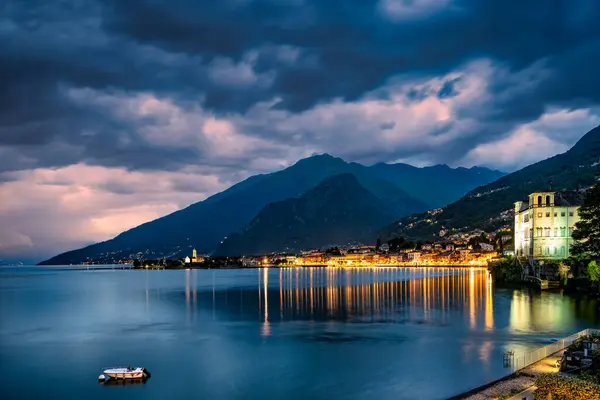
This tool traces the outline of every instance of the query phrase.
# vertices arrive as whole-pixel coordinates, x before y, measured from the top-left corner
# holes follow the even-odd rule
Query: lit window
[[[538,214],[539,219],[540,218],[542,217],[542,213],[540,211]]]

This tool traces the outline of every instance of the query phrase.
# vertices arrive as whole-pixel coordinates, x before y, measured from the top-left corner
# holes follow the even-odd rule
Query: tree
[[[570,267],[566,264],[562,262],[558,264],[558,271],[560,278],[564,281],[562,282],[566,285],[568,277],[569,277]]]
[[[575,230],[573,234],[574,243],[571,248],[571,252],[576,255],[583,254],[587,254],[594,258],[600,258],[600,184],[597,184],[587,192],[582,205],[579,210],[580,221],[575,224]]]
[[[600,279],[600,265],[598,265],[596,261],[592,261],[588,264],[587,271],[590,280],[594,282],[599,281]]]

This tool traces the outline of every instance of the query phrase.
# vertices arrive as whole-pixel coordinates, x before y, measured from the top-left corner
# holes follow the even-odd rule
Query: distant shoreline
[[[275,268],[279,269],[294,268],[316,268],[349,269],[354,269],[358,270],[375,268],[379,269],[392,268],[420,268],[424,269],[429,268],[460,269],[488,270],[488,266],[476,265],[439,265],[421,264],[405,265],[401,264],[391,265],[384,264],[363,266],[350,266],[342,265],[336,266],[324,264],[306,265],[281,265],[247,266],[235,266],[209,267],[194,265],[184,266],[176,268],[166,268],[157,266],[139,267],[133,267],[133,264],[92,264],[88,265],[82,264],[74,264],[72,265],[29,265],[13,266],[14,268],[25,267],[40,267],[38,268],[51,267],[65,269],[120,269],[127,270],[131,269],[140,270],[160,269],[169,270],[207,269],[217,270],[220,269],[262,269]]]

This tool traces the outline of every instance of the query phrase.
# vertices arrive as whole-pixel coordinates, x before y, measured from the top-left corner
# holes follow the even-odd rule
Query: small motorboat
[[[142,367],[133,367],[130,366],[126,367],[116,367],[108,368],[103,371],[103,375],[100,375],[99,379],[101,381],[110,379],[117,380],[145,380],[151,376],[150,372],[146,369]]]

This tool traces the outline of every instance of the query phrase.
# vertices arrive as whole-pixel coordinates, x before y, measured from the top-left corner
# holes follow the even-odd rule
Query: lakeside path
[[[493,399],[520,400],[524,398],[528,400],[533,399],[533,390],[528,390],[533,387],[535,377],[540,374],[545,373],[558,373],[559,369],[557,365],[565,350],[561,350],[519,371],[511,377],[501,381],[492,386],[462,399],[468,400],[489,400]]]

